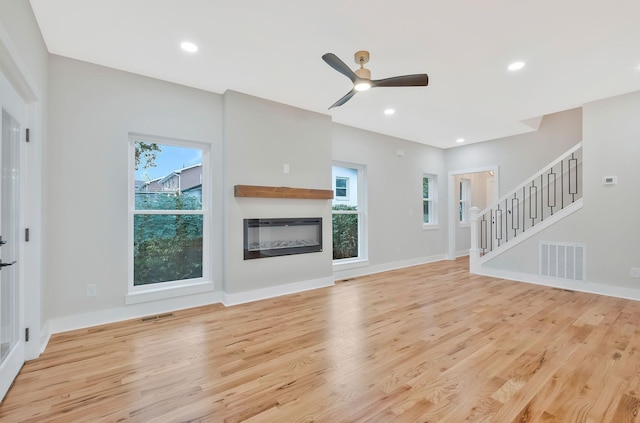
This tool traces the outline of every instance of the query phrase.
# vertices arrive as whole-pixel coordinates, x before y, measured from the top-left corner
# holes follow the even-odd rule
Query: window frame
[[[210,174],[211,169],[210,164],[211,145],[206,143],[176,139],[137,133],[128,133],[128,140],[129,157],[128,162],[128,275],[127,294],[125,298],[125,304],[133,304],[205,292],[214,291],[214,285],[212,280],[211,257],[211,209],[212,183],[202,184],[202,208],[198,210],[135,210],[135,143],[139,141],[178,147],[198,149],[202,151],[202,170],[201,177],[202,181],[211,181]],[[177,215],[202,215],[203,222],[202,259],[202,276],[198,278],[161,282],[134,286],[134,219],[136,215]]]
[[[429,230],[431,229],[439,229],[438,220],[437,200],[438,194],[438,190],[437,175],[424,172],[422,176],[421,194],[422,200],[422,223],[423,229]],[[429,202],[429,222],[424,222],[424,203]],[[424,179],[428,179],[428,184],[429,188],[428,197],[424,197]]]
[[[356,192],[357,210],[332,210],[332,219],[334,214],[358,214],[358,256],[354,257],[339,259],[332,259],[334,270],[341,270],[368,265],[368,250],[367,227],[366,200],[366,169],[365,165],[345,162],[334,161],[331,166],[356,170]],[[353,183],[350,178],[346,178],[349,186]],[[333,198],[337,201],[341,201],[341,198]],[[335,185],[334,187],[334,196],[335,194]],[[351,198],[350,194],[347,199]],[[334,176],[334,183],[336,178]]]

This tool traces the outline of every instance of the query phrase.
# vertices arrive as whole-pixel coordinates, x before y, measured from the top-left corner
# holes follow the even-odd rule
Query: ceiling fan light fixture
[[[370,81],[366,80],[358,80],[354,85],[354,89],[357,91],[366,91],[370,89],[371,88],[371,84]]]

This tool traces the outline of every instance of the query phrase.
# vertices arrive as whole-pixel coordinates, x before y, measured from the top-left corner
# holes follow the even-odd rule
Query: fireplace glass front
[[[317,218],[274,218],[244,219],[244,260],[250,259],[318,252],[322,252],[322,218]]]

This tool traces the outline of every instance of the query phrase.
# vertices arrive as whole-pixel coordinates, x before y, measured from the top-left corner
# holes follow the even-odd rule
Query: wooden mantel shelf
[[[301,199],[319,199],[324,200],[333,199],[334,194],[332,190],[313,189],[303,188],[278,187],[243,185],[234,185],[234,197],[241,197],[274,198]]]

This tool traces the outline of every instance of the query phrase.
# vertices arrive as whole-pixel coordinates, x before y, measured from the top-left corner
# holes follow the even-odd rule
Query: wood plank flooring
[[[172,316],[144,322],[137,320],[57,334],[39,359],[27,362],[0,408],[0,422],[403,422],[640,422],[640,302],[561,290],[468,274],[466,258],[403,269],[344,281],[333,287],[227,308],[215,305],[176,312]]]

